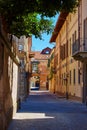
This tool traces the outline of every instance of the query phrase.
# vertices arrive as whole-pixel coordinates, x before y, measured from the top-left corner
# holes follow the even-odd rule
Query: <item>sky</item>
[[[47,35],[45,32],[43,35],[42,33],[42,38],[45,40],[40,40],[39,38],[35,38],[33,35],[32,40],[32,51],[40,51],[47,47],[52,48],[54,47],[55,43],[49,43],[50,39],[52,35],[52,34]],[[54,25],[55,27],[58,17],[58,16],[57,14],[54,18],[53,16]]]

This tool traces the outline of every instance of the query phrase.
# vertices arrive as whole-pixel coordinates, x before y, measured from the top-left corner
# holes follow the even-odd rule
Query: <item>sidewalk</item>
[[[74,96],[70,96],[70,94],[68,99],[66,97],[66,95],[61,94],[57,93],[59,94],[55,93],[54,95],[59,98],[66,98],[64,99],[69,100],[81,102],[82,104],[82,99],[78,97]]]

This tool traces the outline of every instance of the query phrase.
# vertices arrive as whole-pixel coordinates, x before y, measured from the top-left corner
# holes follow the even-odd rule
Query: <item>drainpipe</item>
[[[68,100],[69,97],[68,92],[68,72],[69,68],[67,68],[68,62],[68,58],[67,60],[68,56],[68,47],[67,49],[68,45],[68,20],[66,18],[66,43],[65,50],[66,54],[65,52],[66,60],[66,99]]]
[[[84,49],[84,48],[80,48],[80,46],[82,44],[82,41],[83,41],[83,36],[84,36],[84,34],[82,35],[82,0],[80,0],[80,4],[78,8],[78,38],[79,39],[78,42],[79,42],[78,50],[80,51],[80,49],[82,50],[82,49]],[[82,79],[83,80],[83,88],[82,88],[82,102],[84,103],[85,102],[85,97],[87,96],[85,95],[86,80],[85,77],[86,77],[86,63],[84,62],[82,63],[82,66],[80,67],[80,65],[79,65],[79,68],[83,68]],[[84,42],[85,42],[85,39]],[[78,64],[79,64],[79,63]]]

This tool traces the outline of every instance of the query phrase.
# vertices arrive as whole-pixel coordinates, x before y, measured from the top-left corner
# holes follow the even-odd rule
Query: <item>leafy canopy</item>
[[[51,20],[43,18],[40,17],[40,15],[39,17],[37,13],[29,13],[28,15],[24,15],[16,18],[16,21],[13,21],[11,26],[9,27],[11,32],[11,34],[13,34],[17,36],[18,37],[23,36],[21,35],[25,35],[27,37],[33,35],[31,34],[35,35],[36,39],[38,36],[41,40],[42,39],[42,35],[41,34],[46,32],[48,35],[53,29],[52,20],[50,19]]]
[[[51,32],[53,27],[51,18],[50,20],[49,18],[48,20],[48,16],[50,18],[54,16],[58,13],[62,11],[66,12],[70,12],[74,11],[78,4],[77,0],[0,0],[0,12],[2,16],[3,16],[6,21],[8,25],[8,32],[12,34],[14,34],[19,37],[22,35],[24,35],[28,36],[33,34],[34,35],[37,37],[41,38],[41,34],[44,32],[50,33]]]

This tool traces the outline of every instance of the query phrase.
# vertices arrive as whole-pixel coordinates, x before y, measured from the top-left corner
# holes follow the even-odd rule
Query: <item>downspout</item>
[[[79,52],[81,48],[80,47],[82,39],[82,0],[79,1],[80,3],[78,7],[78,50]],[[83,83],[82,96],[82,102],[84,102],[84,83]],[[81,67],[82,63],[81,65],[79,61],[78,62],[78,68],[80,72],[82,67],[82,65]],[[79,73],[77,74],[80,74],[80,80],[82,75],[84,78],[84,75],[83,76],[81,72],[81,74]],[[81,79],[85,80],[83,78]],[[80,83],[81,85],[81,80]],[[84,63],[83,62],[83,64],[84,64]],[[84,82],[84,81],[83,80],[83,82]],[[84,74],[84,73],[83,73],[83,74]]]
[[[67,68],[68,62],[68,22],[67,17],[65,21],[66,21],[66,44],[65,51],[66,53],[65,54],[66,58],[65,56],[66,60],[66,99],[70,98],[69,97],[68,90],[69,89],[68,86],[68,72],[69,68]]]

